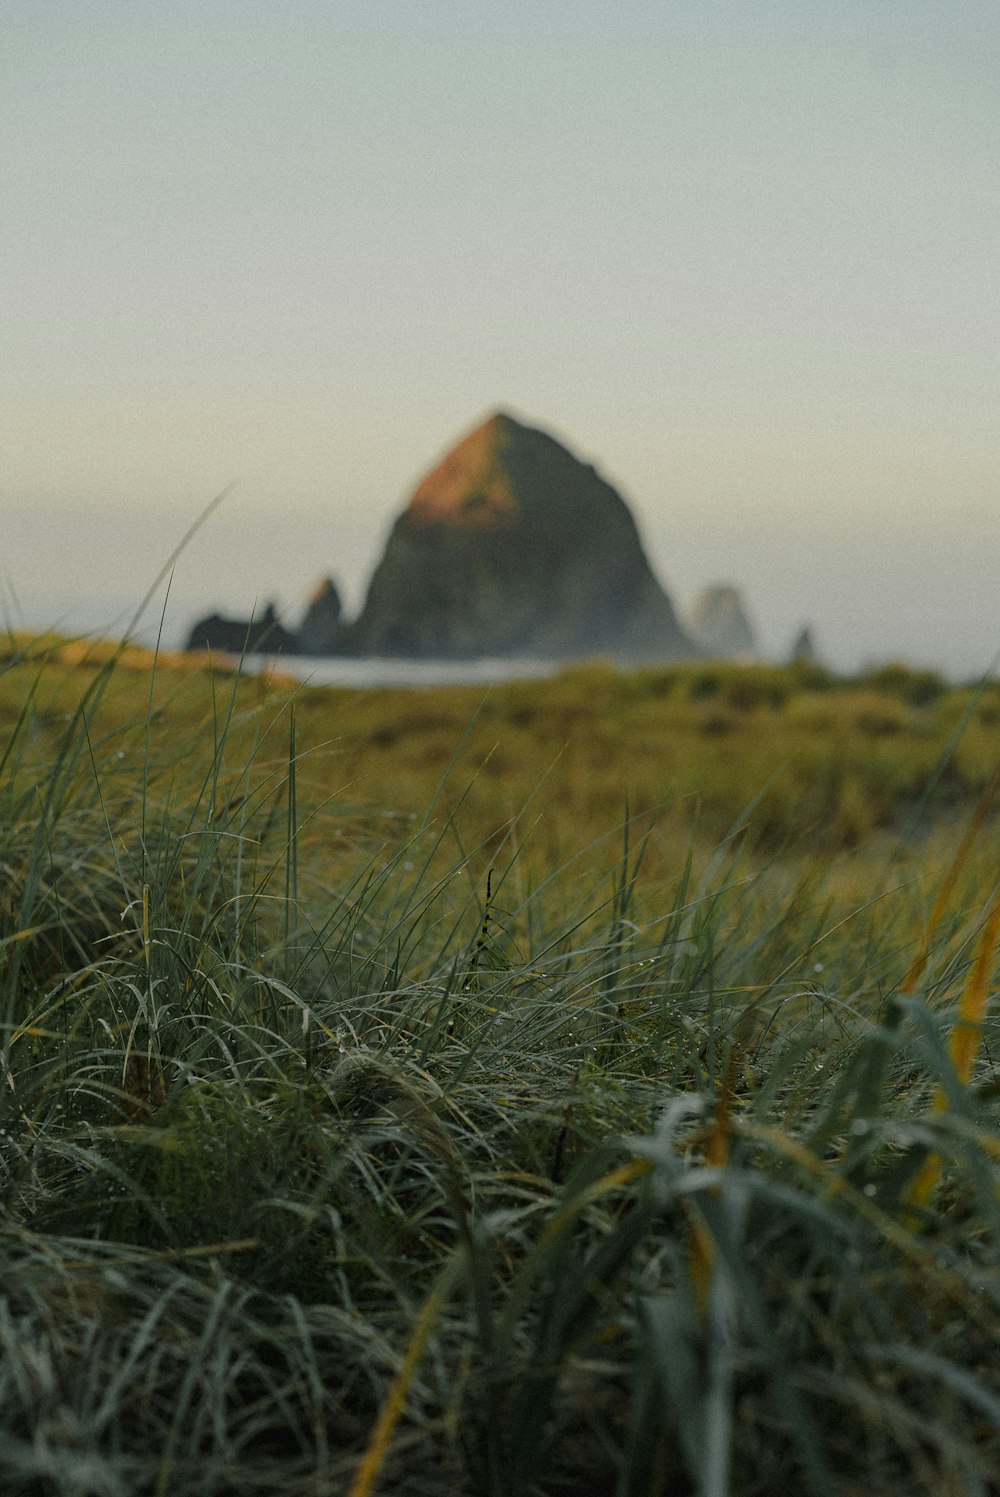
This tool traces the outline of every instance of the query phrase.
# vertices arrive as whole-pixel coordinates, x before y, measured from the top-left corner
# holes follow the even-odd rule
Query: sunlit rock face
[[[699,595],[686,618],[687,631],[697,645],[707,654],[720,658],[753,659],[758,653],[757,640],[739,589],[729,584],[718,584],[705,588]]]
[[[620,494],[552,437],[500,412],[470,433],[423,479],[394,525],[359,619],[345,631],[343,649],[354,654],[457,658],[517,655],[569,658],[603,654],[627,661],[679,659],[697,653],[647,562],[634,521]]]

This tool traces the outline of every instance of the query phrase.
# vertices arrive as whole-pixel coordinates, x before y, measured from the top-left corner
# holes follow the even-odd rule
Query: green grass
[[[315,1493],[553,1497],[557,1494],[991,1493],[1000,1464],[998,1095],[993,1066],[997,874],[990,786],[1000,747],[997,690],[947,690],[935,678],[899,671],[848,684],[814,672],[695,667],[621,675],[601,666],[484,692],[320,692],[110,651],[71,653],[61,641],[10,640],[0,675],[0,1490],[37,1497]]]

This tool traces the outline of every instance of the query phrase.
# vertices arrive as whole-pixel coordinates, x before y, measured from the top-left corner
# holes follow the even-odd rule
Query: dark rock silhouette
[[[803,625],[793,641],[790,652],[790,663],[796,664],[818,664],[817,652],[812,631],[809,625]]]
[[[464,438],[421,483],[394,525],[359,619],[344,631],[342,651],[353,655],[462,658],[529,654],[553,659],[606,653],[625,661],[678,659],[699,653],[679,624],[670,601],[649,567],[632,515],[620,495],[588,465],[583,464],[552,437],[499,412]]]
[[[332,578],[326,577],[316,586],[297,634],[297,647],[300,654],[312,656],[324,656],[337,654],[341,650],[344,634],[341,596]]]
[[[260,653],[272,654],[296,652],[296,637],[285,630],[279,620],[273,603],[269,603],[261,616],[247,620],[231,619],[213,613],[200,620],[191,628],[185,647],[188,651],[209,649],[236,655]]]
[[[717,584],[705,588],[699,595],[686,618],[687,629],[693,640],[708,654],[722,658],[755,658],[758,652],[757,640],[739,589],[729,584]]]

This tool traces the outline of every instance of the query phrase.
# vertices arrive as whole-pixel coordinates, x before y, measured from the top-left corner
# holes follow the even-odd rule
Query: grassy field
[[[316,690],[115,648],[11,637],[0,652],[0,1491],[40,1497],[221,1497],[226,1494],[567,1497],[753,1493],[995,1493],[1000,1471],[1000,1120],[993,997],[1000,926],[994,797],[1000,752],[1000,688],[948,688],[933,675],[890,668],[848,683],[816,670],[691,666],[623,674],[596,664],[547,682],[417,691]]]

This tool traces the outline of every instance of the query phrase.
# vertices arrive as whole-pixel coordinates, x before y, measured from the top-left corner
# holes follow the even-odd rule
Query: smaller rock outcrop
[[[686,619],[687,631],[696,644],[707,654],[721,658],[752,659],[759,655],[755,631],[750,621],[739,589],[731,584],[716,584],[707,587],[699,594]]]
[[[268,603],[262,615],[247,620],[229,618],[213,613],[195,623],[190,632],[185,646],[187,650],[213,650],[236,655],[263,653],[267,654],[296,653],[296,639],[281,624],[273,603]]]
[[[298,653],[309,656],[326,656],[336,654],[340,648],[345,631],[341,596],[333,579],[327,576],[317,584],[297,633]]]
[[[790,652],[789,659],[791,664],[817,664],[817,652],[812,631],[810,625],[803,625],[793,641]]]

